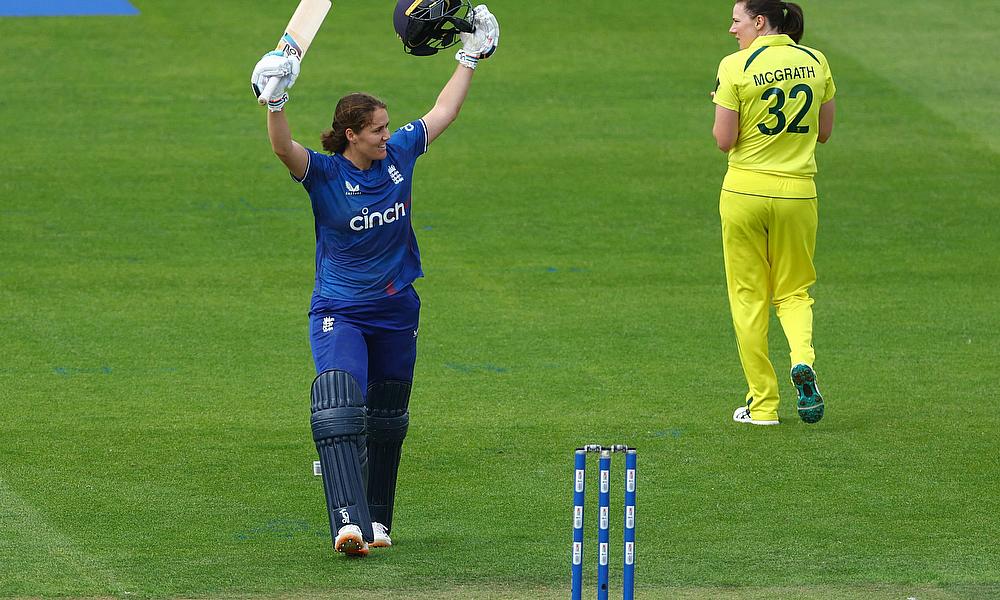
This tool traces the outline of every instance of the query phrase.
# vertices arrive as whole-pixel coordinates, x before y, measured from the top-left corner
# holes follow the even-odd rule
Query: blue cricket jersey
[[[314,296],[337,301],[362,302],[393,296],[423,275],[418,247],[411,223],[411,196],[413,172],[416,159],[427,150],[426,126],[421,119],[400,127],[387,141],[387,158],[374,161],[368,170],[360,170],[340,154],[328,155],[309,150],[309,164],[301,183],[309,194],[315,219],[316,251],[316,274]]]

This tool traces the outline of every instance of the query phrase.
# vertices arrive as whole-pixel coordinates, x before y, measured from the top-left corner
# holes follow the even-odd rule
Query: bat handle
[[[269,78],[265,87],[258,99],[259,104],[265,105],[271,97],[281,78],[280,76],[275,76]]]

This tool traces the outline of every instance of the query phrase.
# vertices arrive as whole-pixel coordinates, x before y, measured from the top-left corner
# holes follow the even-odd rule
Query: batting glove
[[[256,65],[251,76],[251,83],[254,94],[259,99],[261,94],[266,87],[269,79],[276,77],[280,78],[276,88],[268,99],[269,103],[279,99],[283,96],[287,99],[285,91],[293,86],[299,74],[300,68],[300,60],[294,56],[287,56],[279,51],[275,50],[264,55]]]
[[[495,51],[498,45],[500,32],[499,25],[494,15],[490,13],[486,5],[478,5],[473,9],[472,22],[475,29],[472,33],[460,33],[460,37],[464,47],[456,53],[456,59],[461,64],[471,69],[475,69],[479,61],[490,57]]]
[[[283,110],[283,107],[288,100],[289,97],[287,93],[283,93],[280,97],[268,100],[267,105],[270,112],[279,112]]]

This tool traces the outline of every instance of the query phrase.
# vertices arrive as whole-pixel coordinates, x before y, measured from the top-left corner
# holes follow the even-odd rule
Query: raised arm
[[[302,179],[305,175],[309,160],[308,151],[301,145],[292,139],[286,117],[283,110],[268,112],[267,121],[267,129],[273,152],[297,179]]]
[[[473,74],[479,61],[489,58],[496,50],[499,40],[499,26],[495,18],[485,5],[478,5],[473,10],[473,21],[475,29],[473,33],[460,33],[463,47],[456,55],[459,64],[449,80],[440,93],[434,106],[423,118],[427,131],[427,143],[429,144],[441,134],[457,117],[468,93]]]
[[[457,117],[464,102],[468,92],[474,72],[474,68],[468,68],[460,63],[445,86],[440,93],[434,106],[423,118],[425,124],[427,128],[427,143],[429,144],[441,134]]]
[[[256,98],[268,106],[267,127],[269,139],[274,152],[296,178],[301,179],[305,176],[309,158],[307,150],[291,138],[289,127],[283,111],[288,99],[287,89],[291,88],[299,73],[300,67],[298,58],[275,51],[265,54],[256,65],[251,76],[251,86]],[[262,91],[266,89],[269,81],[274,78],[278,79],[269,98],[261,98]]]

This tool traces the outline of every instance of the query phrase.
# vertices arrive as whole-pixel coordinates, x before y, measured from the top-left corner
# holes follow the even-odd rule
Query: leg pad
[[[369,387],[367,408],[368,426],[368,451],[370,472],[367,489],[369,504],[373,520],[383,524],[391,532],[395,491],[403,441],[407,433],[409,421],[408,404],[411,387],[410,382],[389,380],[375,383]]]
[[[366,415],[361,389],[349,373],[337,370],[330,370],[322,373],[314,380],[311,393],[311,423],[314,439],[320,459],[325,493],[330,520],[331,534],[335,540],[338,531],[343,525],[354,524],[361,528],[365,540],[371,542],[374,538],[365,487],[364,466],[367,460]]]

